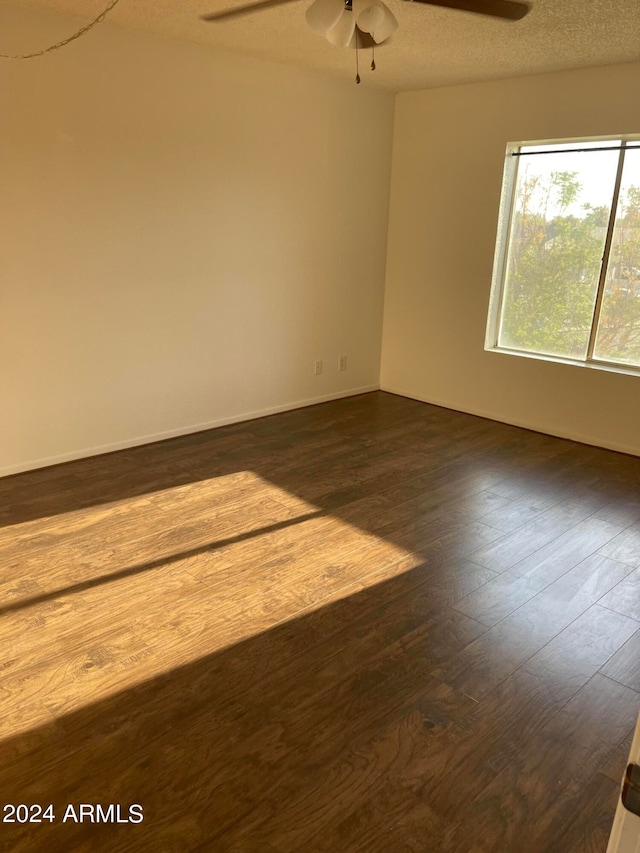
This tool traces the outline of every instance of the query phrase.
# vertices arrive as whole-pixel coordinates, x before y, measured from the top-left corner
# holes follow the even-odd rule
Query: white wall
[[[0,64],[0,475],[321,399],[378,386],[393,111],[393,96],[289,68],[103,25],[70,46],[40,59]],[[7,4],[0,6],[2,53],[36,50],[76,30],[79,21]],[[340,354],[348,355],[348,371],[336,370]],[[324,359],[324,374],[313,375],[316,358]]]
[[[456,409],[640,455],[640,377],[576,367],[483,351],[505,150],[508,141],[532,140],[639,132],[640,63],[400,94],[396,102],[381,381],[385,389]]]

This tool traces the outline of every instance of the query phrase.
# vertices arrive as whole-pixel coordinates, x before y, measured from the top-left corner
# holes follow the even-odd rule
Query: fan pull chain
[[[359,73],[359,65],[358,42],[358,30],[356,26],[355,35],[355,42],[356,64],[356,75],[355,80],[356,84],[360,84],[361,80]]]
[[[372,58],[371,65],[370,67],[372,71],[376,71],[375,54],[375,47],[376,46],[372,45]]]

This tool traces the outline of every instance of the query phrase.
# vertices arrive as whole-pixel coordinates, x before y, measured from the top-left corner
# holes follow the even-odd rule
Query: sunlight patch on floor
[[[4,739],[238,643],[281,623],[318,609],[418,565],[421,560],[407,550],[319,510],[316,506],[247,471],[239,473],[15,525],[13,541],[0,542],[0,559],[4,567],[0,579],[0,643],[11,652],[3,657],[0,693],[3,709],[0,734]]]

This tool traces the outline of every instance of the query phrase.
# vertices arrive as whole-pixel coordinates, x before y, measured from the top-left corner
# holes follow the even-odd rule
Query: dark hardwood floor
[[[380,392],[0,480],[0,803],[54,805],[54,822],[0,824],[0,850],[15,851],[219,851],[223,853],[432,853],[571,853],[604,851],[640,700],[640,459],[557,439]],[[76,823],[80,804],[120,804],[123,821],[134,803],[144,808],[143,823],[94,823],[90,807]]]

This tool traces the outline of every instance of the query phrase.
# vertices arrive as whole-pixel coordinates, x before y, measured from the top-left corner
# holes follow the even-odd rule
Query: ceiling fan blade
[[[244,4],[208,14],[202,15],[200,20],[211,22],[238,17],[258,11],[292,2],[297,2],[297,0],[260,0],[260,2]]]
[[[409,0],[409,2],[416,2],[434,6],[450,8],[464,11],[468,11],[509,20],[521,20],[530,10],[529,3],[516,0]]]

